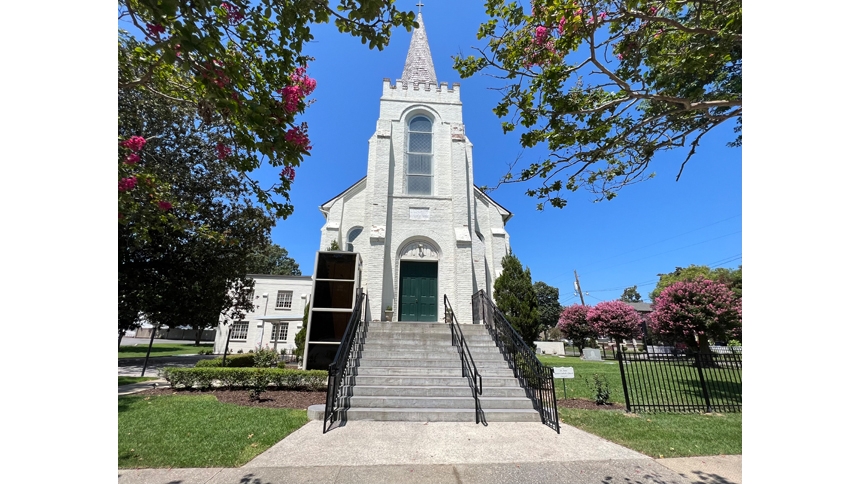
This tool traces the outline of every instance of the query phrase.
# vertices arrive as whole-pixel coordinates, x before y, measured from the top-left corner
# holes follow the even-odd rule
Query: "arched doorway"
[[[417,241],[406,246],[400,253],[399,306],[398,321],[434,322],[438,321],[438,252],[429,242]]]

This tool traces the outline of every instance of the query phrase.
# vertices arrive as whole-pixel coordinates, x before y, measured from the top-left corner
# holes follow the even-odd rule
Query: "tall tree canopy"
[[[201,122],[198,110],[185,104],[176,104],[155,93],[143,90],[118,90],[118,132],[132,140],[131,133],[146,133],[148,140],[133,163],[167,184],[174,204],[161,199],[158,185],[142,179],[136,189],[124,192],[127,205],[150,206],[157,200],[150,217],[138,212],[125,213],[118,227],[119,251],[119,330],[133,326],[141,315],[152,324],[174,326],[189,325],[198,330],[198,343],[202,329],[216,325],[221,315],[235,317],[250,309],[251,281],[246,279],[252,254],[263,250],[271,244],[270,233],[275,219],[248,199],[244,177],[220,161],[217,145],[217,126]],[[134,44],[121,44],[121,58],[131,53],[122,51]]]
[[[584,305],[574,304],[564,309],[560,315],[557,327],[562,333],[564,337],[570,340],[572,344],[578,348],[581,356],[589,339],[593,339],[599,336],[587,319],[589,307]]]
[[[614,339],[620,350],[622,340],[641,337],[641,319],[636,311],[626,303],[619,301],[604,301],[587,310],[587,320],[597,334]]]
[[[504,80],[502,99],[493,112],[504,120],[501,127],[505,133],[522,128],[520,138],[523,148],[545,147],[549,155],[516,171],[514,165],[501,183],[535,180],[537,184],[525,193],[538,199],[541,210],[546,202],[560,208],[567,204],[563,191],[573,192],[583,187],[596,195],[596,200],[612,199],[622,187],[654,176],[648,168],[657,153],[683,147],[688,155],[676,173],[679,179],[687,161],[694,155],[703,136],[723,123],[735,122],[735,132],[741,132],[742,98],[742,12],[740,0],[687,1],[677,0],[533,0],[529,12],[517,1],[486,0],[486,8],[490,18],[478,30],[478,39],[486,39],[488,45],[477,49],[480,54],[455,58],[455,67],[464,78],[483,71]],[[728,145],[741,146],[741,134]]]
[[[496,280],[494,284],[493,298],[498,308],[504,313],[506,318],[527,344],[533,346],[540,332],[537,296],[531,278],[530,269],[524,269],[519,259],[510,252],[501,259],[502,273]]]
[[[293,212],[288,192],[296,176],[296,169],[312,149],[305,123],[300,122],[300,116],[312,101],[309,97],[317,83],[309,74],[311,58],[303,54],[304,45],[312,40],[311,25],[333,21],[340,31],[357,37],[372,48],[382,49],[388,43],[393,27],[404,26],[410,30],[415,25],[413,12],[398,12],[392,0],[293,1],[201,0],[186,2],[154,0],[118,0],[119,25],[129,30],[119,30],[119,41],[131,48],[120,50],[119,91],[155,94],[178,106],[196,110],[201,124],[214,125],[212,142],[217,150],[217,160],[240,175],[258,202],[277,217],[284,218]],[[169,176],[160,176],[136,160],[147,157],[154,134],[146,130],[131,130],[119,134],[119,181],[121,222],[137,217],[134,227],[144,233],[147,226],[177,221],[168,213],[159,212],[159,207],[181,203],[182,197],[173,192]],[[280,173],[279,182],[267,189],[246,175],[266,163]],[[156,194],[150,201],[127,196],[144,183]]]
[[[634,302],[641,302],[641,296],[638,292],[636,284],[635,286],[625,288],[620,298],[620,301],[629,303]]]
[[[256,274],[289,275],[299,276],[302,275],[299,265],[293,258],[288,256],[288,251],[284,248],[277,244],[269,244],[261,250],[254,253],[251,257],[249,269],[249,273]]]
[[[538,314],[538,323],[540,327],[540,331],[544,333],[545,340],[547,337],[547,331],[558,324],[560,314],[563,308],[559,302],[559,291],[557,287],[550,286],[542,281],[539,281],[534,284],[534,288],[537,300]]]
[[[692,347],[698,346],[701,352],[709,352],[709,339],[727,341],[731,339],[742,339],[742,299],[734,294],[728,286],[718,281],[708,280],[702,277],[698,277],[690,281],[678,281],[665,288],[654,302],[653,311],[650,316],[650,326],[656,337],[673,342],[683,342]]]
[[[655,301],[665,288],[677,282],[684,281],[692,281],[700,277],[706,279],[720,282],[726,285],[738,298],[742,297],[742,265],[736,269],[722,268],[711,269],[707,266],[691,265],[685,268],[677,267],[673,272],[665,274],[658,274],[660,279],[654,289],[650,294],[650,300]]]

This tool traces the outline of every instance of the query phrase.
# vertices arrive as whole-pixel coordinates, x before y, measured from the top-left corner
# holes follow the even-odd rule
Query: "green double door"
[[[420,321],[433,322],[437,321],[437,292],[438,266],[437,262],[419,262],[401,261],[400,276],[399,321]]]

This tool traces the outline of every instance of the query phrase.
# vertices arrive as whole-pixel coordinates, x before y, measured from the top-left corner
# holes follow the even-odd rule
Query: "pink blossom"
[[[172,208],[172,204],[170,202],[164,201],[159,201],[158,204],[158,208],[164,211],[168,211]]]
[[[649,15],[653,15],[652,16],[656,14],[658,9],[657,8],[656,6],[651,6],[649,9]]]
[[[241,22],[245,18],[240,8],[233,5],[227,2],[223,2],[220,7],[224,8],[227,12],[228,18],[230,24],[235,25]]]
[[[566,19],[564,16],[559,20],[558,31],[559,35],[563,35],[564,33],[564,27],[566,23]]]
[[[295,169],[288,165],[281,171],[280,176],[288,178],[290,181],[294,181],[296,173]]]
[[[217,155],[219,160],[223,160],[231,155],[231,148],[221,143],[217,143],[216,147]]]
[[[623,54],[620,53],[615,56],[620,60],[623,60],[624,57]]]
[[[303,151],[310,151],[311,147],[309,144],[309,139],[307,135],[307,131],[306,124],[303,123],[301,127],[294,127],[287,131],[285,135],[285,140],[289,143],[294,145]]]
[[[140,151],[145,145],[147,141],[143,137],[137,136],[133,136],[130,138],[120,143],[121,146],[128,148],[134,152]]]
[[[600,303],[588,310],[587,315],[588,321],[592,327],[599,335],[611,337],[617,341],[622,339],[637,338],[641,335],[641,327],[642,319],[633,307],[621,301],[609,301]]]
[[[295,113],[298,109],[298,105],[303,99],[314,91],[316,86],[316,80],[307,76],[305,67],[298,67],[290,76],[290,85],[283,87],[280,92],[283,98],[284,106],[285,111],[291,114]]]
[[[534,42],[535,44],[542,45],[546,42],[548,35],[548,29],[543,26],[537,26],[536,30]]]
[[[601,20],[605,20],[607,16],[606,12],[600,12],[598,15],[598,16],[600,19]]]
[[[120,192],[123,192],[131,190],[137,185],[137,179],[135,175],[130,177],[124,178],[119,181],[118,188]]]
[[[138,154],[132,153],[127,156],[124,162],[124,163],[129,165],[133,165],[139,162],[140,158]]]
[[[681,340],[693,344],[699,336],[699,341],[706,341],[708,337],[721,339],[739,335],[742,322],[742,301],[723,283],[700,277],[692,281],[680,281],[665,288],[656,299],[652,307],[653,311],[650,316],[650,328],[656,334],[668,339]]]
[[[150,36],[156,38],[160,38],[160,34],[165,33],[165,27],[161,25],[156,24],[152,24],[146,23],[146,29],[149,35]]]

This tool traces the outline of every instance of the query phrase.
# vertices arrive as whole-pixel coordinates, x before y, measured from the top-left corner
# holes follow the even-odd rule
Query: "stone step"
[[[432,409],[410,408],[351,408],[346,410],[347,420],[399,421],[420,422],[475,422],[476,416],[474,407],[467,409]],[[540,415],[535,409],[482,409],[485,422],[541,422]]]
[[[406,345],[419,345],[424,346],[429,344],[434,345],[448,345],[453,346],[450,334],[417,334],[406,337],[391,333],[382,333],[374,334],[368,333],[364,341],[364,345],[371,344],[381,344],[389,346]],[[466,342],[469,347],[476,345],[496,347],[495,342],[488,336],[472,336],[466,338]]]
[[[360,347],[363,355],[372,353],[381,354],[387,353],[409,355],[412,357],[421,357],[434,358],[432,357],[458,358],[459,352],[458,348],[449,344],[434,346],[419,347],[413,346],[386,346],[378,344],[367,343]],[[467,350],[474,356],[480,354],[493,357],[498,356],[503,358],[500,352],[496,347],[490,346],[474,346],[469,345]]]
[[[425,397],[472,397],[472,391],[464,377],[461,386],[385,386],[357,385],[352,388],[352,396],[386,396],[391,395]],[[485,385],[482,389],[482,395],[478,397],[515,397],[526,398],[526,392],[521,387],[489,387]]]
[[[447,324],[437,323],[379,323],[373,322],[368,325],[368,332],[389,332],[412,333],[440,333],[451,334],[451,326]],[[483,335],[489,334],[487,329],[484,325],[462,324],[458,326],[464,335],[479,334]]]
[[[399,396],[386,395],[388,396],[350,396],[348,408],[400,408],[467,409],[475,407],[475,401],[472,396],[462,397],[455,397],[449,396],[435,397]],[[481,409],[533,409],[532,401],[524,397],[519,398],[511,397],[496,397],[478,396]]]
[[[456,367],[442,368],[414,367],[370,367],[360,366],[356,368],[356,376],[399,376],[414,377],[418,376],[433,377],[462,377],[462,372],[461,368],[458,364]],[[479,368],[478,371],[482,377],[513,377],[513,371],[507,368],[495,368],[483,369]]]
[[[459,354],[455,352],[448,354],[442,354],[430,352],[427,354],[416,354],[412,352],[404,351],[363,351],[361,354],[361,360],[375,360],[380,359],[403,360],[430,361],[454,361],[459,362],[461,358]],[[490,364],[502,364],[509,366],[501,355],[489,353],[472,352],[471,355],[472,359],[480,366],[482,361]],[[468,353],[465,358],[468,360]]]
[[[377,375],[358,375],[350,378],[356,386],[425,386],[468,387],[468,381],[459,374],[454,376]],[[484,387],[513,387],[520,388],[519,381],[512,376],[498,377],[481,376]]]
[[[381,367],[393,367],[412,368],[416,367],[427,368],[462,368],[460,356],[455,354],[452,358],[430,358],[426,359],[410,358],[377,358],[372,355],[364,354],[361,358],[358,367],[362,368]],[[474,358],[474,354],[472,360],[480,373],[484,369],[491,369],[496,370],[509,369],[507,363],[502,359],[486,359]]]

